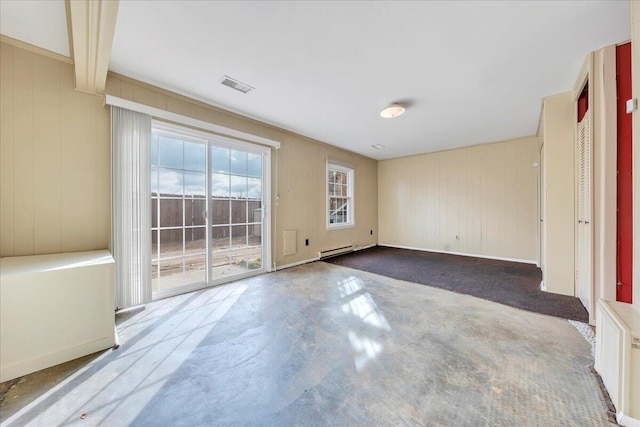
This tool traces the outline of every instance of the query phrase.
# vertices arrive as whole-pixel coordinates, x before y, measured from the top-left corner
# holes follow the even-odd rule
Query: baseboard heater
[[[355,249],[353,245],[351,245],[347,246],[321,251],[318,252],[318,257],[319,259],[323,259],[346,253],[351,252]]]

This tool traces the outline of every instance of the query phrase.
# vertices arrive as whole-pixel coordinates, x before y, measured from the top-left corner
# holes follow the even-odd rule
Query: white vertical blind
[[[118,107],[111,106],[112,144],[112,196],[113,252],[116,263],[116,309],[122,309],[150,302],[152,298],[151,276],[151,244],[150,231],[151,223],[150,186],[150,160],[151,116]]]

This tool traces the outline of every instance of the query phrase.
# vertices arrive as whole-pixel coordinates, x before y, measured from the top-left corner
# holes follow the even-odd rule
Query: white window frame
[[[327,230],[341,229],[355,227],[355,168],[349,164],[331,159],[327,159],[326,173],[325,178],[326,204],[326,209],[325,213]],[[347,173],[347,221],[340,223],[330,223],[331,210],[330,212],[329,173],[332,170]]]

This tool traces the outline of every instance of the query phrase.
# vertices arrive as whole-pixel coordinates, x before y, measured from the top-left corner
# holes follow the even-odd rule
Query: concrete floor
[[[121,347],[23,377],[3,395],[0,410],[2,426],[41,425],[121,426],[280,425],[577,426],[607,426],[605,403],[589,367],[593,362],[589,345],[568,321],[523,311],[472,297],[318,262],[152,303],[144,310],[118,317]]]

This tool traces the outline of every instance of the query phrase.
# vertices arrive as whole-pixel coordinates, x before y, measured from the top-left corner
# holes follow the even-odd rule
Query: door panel
[[[576,295],[581,301],[585,308],[589,311],[591,306],[592,278],[591,203],[591,146],[589,114],[585,114],[577,129],[577,175],[578,181],[577,185],[578,195],[577,218],[576,230],[577,234],[576,269]]]

